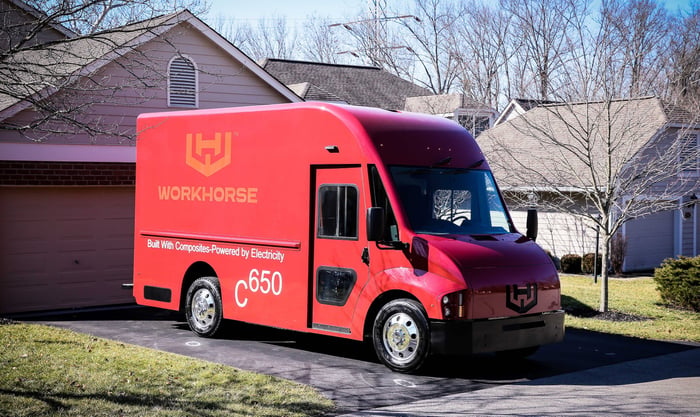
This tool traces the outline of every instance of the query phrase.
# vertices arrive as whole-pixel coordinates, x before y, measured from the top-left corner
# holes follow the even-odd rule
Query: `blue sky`
[[[242,0],[211,0],[212,7],[210,13],[211,18],[220,14],[229,18],[256,21],[261,17],[284,16],[290,21],[300,21],[311,15],[316,14],[322,17],[336,17],[340,18],[356,16],[367,8],[367,0]]]
[[[229,18],[256,21],[263,17],[284,16],[290,21],[303,21],[308,15],[317,14],[322,17],[333,17],[344,18],[353,17],[365,11],[370,0],[211,0],[212,8],[210,12],[211,18],[220,14]],[[680,9],[689,9],[689,5],[692,0],[663,0],[670,12],[674,12]]]

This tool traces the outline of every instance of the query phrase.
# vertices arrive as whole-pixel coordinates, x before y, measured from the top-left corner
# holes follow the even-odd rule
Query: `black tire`
[[[200,337],[213,337],[219,329],[223,318],[222,304],[218,279],[214,277],[202,277],[194,281],[190,286],[187,292],[185,310],[186,319],[191,330]]]
[[[414,372],[422,366],[429,354],[430,348],[430,333],[427,318],[420,304],[413,300],[407,299],[397,299],[388,303],[381,308],[374,321],[372,337],[375,351],[378,357],[386,366],[395,371],[402,372]]]

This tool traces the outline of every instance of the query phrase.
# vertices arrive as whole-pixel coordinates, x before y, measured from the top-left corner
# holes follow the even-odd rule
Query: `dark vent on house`
[[[196,70],[194,65],[191,60],[183,57],[177,57],[171,61],[169,68],[169,106],[186,107],[197,107],[197,87]]]

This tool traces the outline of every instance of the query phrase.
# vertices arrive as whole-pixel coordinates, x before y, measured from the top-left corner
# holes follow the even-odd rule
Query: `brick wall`
[[[21,161],[0,161],[0,185],[36,185],[45,186],[49,185],[60,186],[122,186],[135,184],[135,163],[65,162],[43,162]]]

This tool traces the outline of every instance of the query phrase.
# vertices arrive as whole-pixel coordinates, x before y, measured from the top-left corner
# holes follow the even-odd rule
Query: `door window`
[[[319,189],[319,194],[318,237],[334,239],[352,239],[356,240],[358,237],[358,189],[353,185],[322,185]]]

